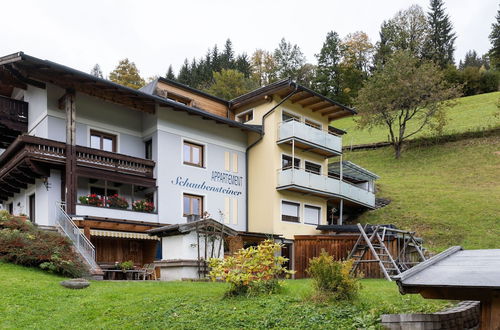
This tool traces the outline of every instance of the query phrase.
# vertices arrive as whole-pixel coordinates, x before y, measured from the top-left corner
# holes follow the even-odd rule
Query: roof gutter
[[[246,197],[245,199],[246,203],[246,229],[248,232],[249,216],[248,199],[249,199],[248,195],[249,191],[248,187],[249,177],[248,162],[249,164],[249,150],[259,143],[263,138],[265,134],[265,119],[277,108],[286,101],[293,95],[298,91],[298,84],[294,83],[290,78],[289,80],[289,84],[291,87],[292,83],[295,87],[293,91],[285,97],[277,104],[271,108],[268,112],[266,112],[262,118],[262,125],[261,136],[253,143],[246,148],[245,166],[246,178],[246,187],[245,185]]]

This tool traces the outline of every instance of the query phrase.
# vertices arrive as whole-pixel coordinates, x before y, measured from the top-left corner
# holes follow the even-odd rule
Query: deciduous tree
[[[260,86],[267,85],[277,80],[276,65],[273,55],[269,52],[261,49],[257,49],[252,55],[251,59],[252,73],[252,79]]]
[[[278,46],[274,51],[273,55],[276,66],[276,72],[279,79],[291,78],[297,80],[300,70],[306,62],[305,57],[297,44],[293,45],[285,40],[285,38],[282,38]]]
[[[490,59],[492,67],[496,70],[500,70],[500,9],[498,9],[496,17],[496,21],[492,25],[492,30],[489,35],[489,39],[492,45],[492,47],[489,52]]]
[[[244,74],[236,70],[228,69],[224,69],[220,72],[213,72],[214,82],[207,91],[209,93],[224,99],[229,100],[246,93],[256,88],[257,87],[251,79],[245,78]]]
[[[130,62],[127,57],[119,62],[118,66],[109,74],[109,79],[114,82],[131,88],[138,89],[145,85],[145,80],[140,76],[139,71],[136,66],[134,62]]]
[[[428,127],[440,132],[446,123],[445,108],[453,103],[452,99],[460,95],[459,88],[455,86],[449,86],[443,78],[443,71],[431,61],[420,61],[409,51],[397,51],[391,57],[382,70],[377,71],[372,77],[368,79],[364,87],[360,91],[355,103],[359,114],[358,125],[363,128],[370,128],[376,126],[386,126],[389,131],[390,140],[394,148],[396,158],[400,158],[404,141]]]

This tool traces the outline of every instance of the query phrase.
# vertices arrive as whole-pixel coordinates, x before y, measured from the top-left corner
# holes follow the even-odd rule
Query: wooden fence
[[[354,246],[359,236],[355,234],[352,235],[342,234],[336,235],[303,235],[295,236],[294,249],[294,270],[296,271],[295,278],[303,278],[308,277],[305,270],[309,267],[309,259],[319,256],[323,249],[329,254],[333,256],[336,260],[345,260]],[[365,278],[383,278],[384,276],[380,269],[379,263],[374,262],[362,263],[358,268]],[[385,243],[393,256],[397,256],[397,239],[393,238],[386,238]],[[368,260],[373,258],[372,254],[368,251],[363,259]]]

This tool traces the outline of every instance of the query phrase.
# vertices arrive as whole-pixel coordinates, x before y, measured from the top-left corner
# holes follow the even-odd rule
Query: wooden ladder
[[[364,227],[358,223],[358,228],[361,233],[347,259],[353,259],[354,261],[352,271],[350,272],[355,273],[361,263],[378,263],[386,279],[392,281],[390,277],[401,273],[400,269],[392,257],[384,242],[386,231],[385,227],[381,228],[378,225],[374,227],[367,225]],[[369,249],[374,259],[367,260],[363,260],[363,259]],[[366,230],[371,227],[374,230],[369,238],[367,234]],[[380,236],[379,232],[382,228],[382,236]]]

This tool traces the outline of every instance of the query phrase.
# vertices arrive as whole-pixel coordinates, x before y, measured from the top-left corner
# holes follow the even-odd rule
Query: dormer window
[[[243,112],[242,113],[237,115],[237,121],[241,123],[245,123],[249,121],[253,120],[253,108],[252,110],[248,110]]]

